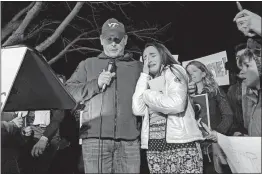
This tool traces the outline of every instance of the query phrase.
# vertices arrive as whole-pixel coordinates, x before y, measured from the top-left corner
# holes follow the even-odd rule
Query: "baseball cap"
[[[124,36],[126,34],[124,25],[120,22],[115,19],[116,18],[113,18],[109,19],[103,24],[102,29],[102,36],[106,38],[111,37],[116,37],[120,39],[122,39]]]

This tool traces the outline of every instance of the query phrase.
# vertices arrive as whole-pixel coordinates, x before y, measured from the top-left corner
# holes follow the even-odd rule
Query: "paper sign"
[[[219,133],[217,134],[218,138],[218,143],[226,155],[227,161],[231,169],[232,173],[261,173],[261,137],[231,137],[223,135]]]
[[[225,69],[225,64],[228,60],[226,51],[223,51],[218,53],[210,55],[201,58],[193,59],[202,62],[213,74],[215,79],[219,86],[228,85],[229,85],[229,74],[228,70]],[[183,67],[186,67],[187,64],[193,60],[189,60],[191,61],[186,61],[182,62]]]

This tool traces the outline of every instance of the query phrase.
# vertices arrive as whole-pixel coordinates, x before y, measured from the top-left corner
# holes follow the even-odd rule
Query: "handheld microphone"
[[[107,71],[111,72],[113,68],[114,62],[114,61],[115,60],[111,59],[108,64]],[[107,85],[105,83],[102,88],[102,91],[103,93]]]

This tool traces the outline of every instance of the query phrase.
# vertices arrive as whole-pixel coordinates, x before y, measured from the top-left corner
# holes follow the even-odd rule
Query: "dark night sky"
[[[221,51],[226,50],[230,51],[234,45],[235,45],[246,40],[238,30],[235,23],[233,23],[233,19],[238,11],[235,2],[181,2],[182,7],[176,2],[152,2],[147,10],[141,15],[137,15],[137,20],[143,18],[153,22],[153,21],[164,24],[167,23],[172,22],[172,28],[170,28],[167,34],[173,37],[173,39],[165,44],[172,52],[179,54],[181,60],[187,60],[204,56]],[[261,2],[241,2],[243,7],[257,13],[262,13]]]
[[[233,47],[240,42],[245,42],[246,38],[238,31],[235,23],[233,23],[233,19],[238,11],[235,2],[174,2],[169,1],[165,2],[150,2],[146,8],[142,5],[137,5],[124,8],[126,12],[132,19],[131,22],[127,20],[120,11],[102,11],[98,22],[101,26],[105,20],[111,17],[114,17],[125,24],[130,23],[136,26],[139,26],[141,22],[147,21],[151,24],[159,24],[163,26],[168,23],[172,23],[171,26],[165,34],[165,38],[171,39],[165,44],[170,51],[174,54],[179,54],[179,59],[180,61],[193,59],[226,50],[228,54],[228,58],[232,61],[228,62],[232,65],[234,64],[234,58]],[[78,59],[76,54],[71,53],[69,56],[73,56],[66,62],[62,60],[53,65],[54,70],[69,77],[81,60],[85,59],[85,57],[79,57]],[[261,2],[241,2],[243,8],[262,15]],[[52,12],[57,15],[61,13],[57,10]],[[143,43],[138,47],[143,48],[145,43]],[[134,4],[142,4],[137,2],[134,2]],[[80,14],[85,14],[82,10]],[[2,13],[5,15],[9,13]]]

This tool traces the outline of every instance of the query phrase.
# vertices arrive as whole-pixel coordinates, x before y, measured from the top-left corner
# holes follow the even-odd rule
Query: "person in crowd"
[[[133,98],[132,107],[135,115],[144,117],[142,125],[141,140],[141,148],[147,149],[147,159],[150,173],[202,173],[203,168],[202,153],[198,140],[203,140],[202,132],[199,129],[195,118],[195,114],[192,106],[188,98],[188,77],[184,68],[178,64],[169,51],[163,44],[157,43],[148,43],[143,52],[143,60],[144,62],[143,71],[140,75]],[[149,89],[150,80],[156,80],[160,78],[165,79],[151,84]]]
[[[242,84],[243,79],[242,75],[240,72],[239,66],[237,69],[236,75],[236,83],[232,84],[229,88],[227,94],[228,100],[232,110],[234,114],[233,124],[230,130],[229,136],[230,135],[237,136],[246,135],[247,133],[247,127],[244,126],[244,120],[247,120],[248,118],[244,117],[242,106],[243,98],[244,95],[245,97],[247,90],[246,86],[243,82]],[[236,61],[238,61],[239,57],[244,53],[246,48],[247,48],[247,44],[245,43],[240,43],[242,44],[238,44],[235,48],[235,51]]]
[[[213,76],[212,72],[210,72],[204,64],[198,61],[191,61],[186,67],[187,72],[191,76],[192,80],[195,85],[195,93],[190,95],[198,94],[202,94],[207,93],[208,95],[209,106],[210,118],[210,124],[212,131],[206,138],[207,140],[202,144],[204,153],[204,173],[208,174],[211,173],[220,172],[221,168],[219,165],[214,166],[214,163],[217,164],[214,160],[217,160],[216,156],[222,156],[220,153],[219,147],[217,143],[214,143],[217,141],[217,132],[227,135],[227,134],[233,123],[233,113],[231,109],[226,95],[222,89],[218,85]],[[209,156],[214,156],[212,162],[209,157]],[[210,141],[215,142],[211,144]],[[225,164],[225,160],[223,163]]]
[[[244,109],[249,113],[250,117],[248,121],[246,123],[248,131],[248,135],[251,136],[261,136],[261,84],[260,86],[261,80],[261,47],[260,45],[260,50],[249,49],[249,47],[245,50],[244,54],[242,54],[239,58],[237,62],[241,70],[240,73],[242,74],[243,78],[243,82],[249,89],[250,87],[250,93],[245,97],[249,99],[249,100],[251,104],[246,105],[245,104],[243,109]],[[252,39],[249,39],[247,44],[250,45],[254,42]]]
[[[258,15],[248,10],[245,9],[241,11],[234,17],[233,21],[236,22],[238,28],[244,35],[249,37],[253,37],[256,35],[260,36],[261,38],[261,17]]]
[[[30,119],[33,123],[28,122],[26,127],[23,128],[22,134],[25,138],[26,143],[21,149],[22,154],[21,155],[19,162],[21,166],[21,173],[29,174],[38,173],[44,174],[48,173],[49,168],[52,162],[52,159],[58,149],[58,144],[60,140],[59,131],[58,132],[59,125],[62,120],[64,116],[64,111],[56,110],[46,111],[30,111],[28,115],[26,116],[28,120]],[[46,117],[50,117],[50,121],[48,118]],[[48,120],[48,122],[44,122]]]
[[[2,114],[1,112],[1,116],[3,114],[11,115],[9,116],[14,115],[15,115],[17,116],[10,121],[1,121],[1,138],[3,142],[6,136],[7,138],[7,136],[15,134],[18,130],[19,131],[23,124],[23,119],[20,114],[20,116],[19,116],[13,112],[10,113],[4,112]]]
[[[139,173],[140,169],[140,146],[139,137],[140,131],[137,119],[132,112],[132,98],[137,80],[142,69],[142,63],[133,59],[130,53],[125,54],[125,47],[127,43],[128,36],[126,34],[124,25],[116,19],[112,18],[106,21],[102,27],[102,33],[100,37],[101,44],[103,47],[103,52],[96,57],[89,58],[81,62],[71,77],[66,83],[66,87],[76,101],[84,104],[82,119],[82,125],[80,129],[80,137],[82,140],[82,150],[84,163],[85,173]],[[107,69],[112,66],[111,71]]]
[[[20,131],[23,124],[23,120],[22,116],[23,116],[21,112],[18,113],[14,112],[2,112],[1,115],[1,173],[12,173],[17,174],[20,172],[19,168],[17,164],[17,159],[19,155],[19,150],[18,152],[17,147],[19,147],[21,141]]]
[[[59,133],[59,127],[64,117],[64,110],[39,110],[37,111],[29,111],[25,118],[24,122],[24,126],[22,129],[22,136],[24,137],[25,143],[20,149],[21,153],[19,160],[19,164],[21,169],[21,174],[45,174],[50,173],[49,170],[52,163],[52,159],[54,158],[56,153],[59,148],[60,143],[61,139]],[[59,78],[60,81],[63,82],[63,78]]]

